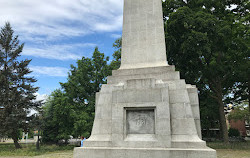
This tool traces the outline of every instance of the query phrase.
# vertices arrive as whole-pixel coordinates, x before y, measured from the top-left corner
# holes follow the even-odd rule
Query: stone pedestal
[[[96,96],[96,107],[95,118],[91,137],[85,141],[82,148],[75,148],[74,153],[74,158],[154,158],[216,158],[216,151],[206,147],[206,143],[201,140],[199,106],[197,90],[194,86],[186,84],[185,81],[180,79],[179,72],[175,71],[175,66],[162,66],[155,67],[128,69],[122,69],[113,71],[113,75],[108,78],[108,83],[102,86],[101,91]]]

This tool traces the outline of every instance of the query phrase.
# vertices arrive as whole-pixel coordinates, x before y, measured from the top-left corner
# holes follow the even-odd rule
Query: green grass
[[[40,146],[40,150],[37,150],[35,144],[20,144],[22,145],[22,149],[15,149],[15,148],[14,144],[0,144],[0,156],[34,156],[48,154],[62,152],[72,151],[74,147],[75,146],[65,146],[47,145],[42,145]]]
[[[236,149],[238,150],[234,149],[218,149],[216,150],[217,152],[217,158],[250,158],[250,150],[242,150]]]
[[[30,144],[26,145],[27,144],[22,144],[23,149],[15,149],[14,145],[12,144],[0,144],[0,158],[2,157],[15,158],[33,158],[31,157],[40,158],[73,158],[73,150],[74,146],[66,146],[46,145],[42,145],[40,151],[36,150],[36,146],[34,144]],[[221,142],[216,142],[210,143],[209,141],[208,146],[210,147],[217,150],[217,158],[250,158],[250,142],[237,142],[229,144],[225,144]]]
[[[246,142],[235,142],[227,144],[226,144],[223,142],[207,142],[207,146],[211,147],[209,148],[218,149],[226,149],[241,150],[249,150],[250,152],[250,141]]]
[[[216,150],[217,152],[217,158],[250,158],[250,143],[249,141],[247,142],[237,142],[226,144],[222,142],[208,142],[207,145],[212,148]]]

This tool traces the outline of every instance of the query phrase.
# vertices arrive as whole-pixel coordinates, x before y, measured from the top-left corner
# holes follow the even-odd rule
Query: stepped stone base
[[[186,84],[185,80],[181,79],[178,71],[175,71],[175,66],[162,66],[158,67],[153,67],[133,69],[121,69],[113,71],[113,75],[108,77],[106,85],[102,85],[101,91],[96,94],[95,118],[93,127],[91,137],[83,143],[84,148],[75,148],[74,154],[74,158],[165,158],[216,158],[216,151],[206,147],[206,143],[201,138],[200,114],[199,109],[199,102],[197,88],[192,85]]]
[[[81,148],[75,148],[74,153],[74,158],[216,158],[216,151],[212,149],[207,148],[205,149],[192,149],[172,148],[129,148],[99,147],[83,147]]]

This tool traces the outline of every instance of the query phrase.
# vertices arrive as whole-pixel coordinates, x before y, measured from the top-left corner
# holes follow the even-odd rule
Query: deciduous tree
[[[43,141],[55,143],[62,139],[66,140],[69,135],[89,137],[91,133],[94,118],[95,106],[95,95],[100,89],[102,84],[106,83],[107,76],[111,74],[110,67],[107,62],[108,62],[109,58],[99,51],[96,46],[92,58],[88,58],[82,57],[82,59],[77,61],[76,66],[71,65],[71,69],[68,75],[68,81],[64,83],[60,83],[61,85],[61,90],[57,90],[52,93],[50,98],[47,102],[44,112],[44,118]]]
[[[102,84],[106,83],[106,77],[112,73],[108,64],[109,57],[105,57],[104,53],[101,53],[97,47],[96,47],[93,53],[92,58],[87,58],[83,57],[82,59],[77,61],[77,66],[71,65],[71,69],[68,77],[68,81],[65,83],[61,83],[61,85],[66,94],[69,98],[71,104],[73,108],[75,117],[74,128],[74,135],[78,136],[83,135],[86,137],[90,136],[92,128],[94,118],[95,106],[95,95],[100,89]]]
[[[166,23],[166,36],[167,54],[169,63],[175,65],[180,72],[182,77],[186,79],[188,83],[196,84],[200,91],[209,91],[210,96],[215,99],[219,108],[220,121],[220,125],[224,141],[228,143],[228,134],[224,112],[224,106],[227,102],[226,98],[232,93],[231,89],[238,83],[246,83],[246,78],[239,78],[239,73],[242,76],[246,76],[247,70],[245,65],[249,64],[249,17],[247,20],[247,5],[249,8],[249,2],[245,0],[238,1],[230,0],[225,1],[205,0],[189,0],[185,1],[181,0],[166,0],[163,4]],[[236,6],[235,10],[230,8]]]

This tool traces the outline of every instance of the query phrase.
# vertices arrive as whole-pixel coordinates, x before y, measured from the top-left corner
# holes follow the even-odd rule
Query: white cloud
[[[19,35],[24,36],[25,39],[30,39],[37,38],[33,36],[44,36],[48,40],[55,40],[59,38],[76,36],[80,36],[88,34],[95,32],[104,31],[114,31],[121,30],[122,26],[122,14],[123,0],[0,0],[0,23],[1,27],[6,21],[10,22]]]
[[[31,75],[39,76],[42,75],[57,77],[66,77],[69,70],[69,69],[62,67],[54,67],[38,66],[30,66],[29,68],[33,71]]]
[[[69,44],[51,45],[42,45],[42,47],[36,46],[38,45],[31,47],[24,47],[24,52],[23,50],[22,55],[32,56],[36,57],[40,57],[49,59],[64,60],[74,60],[79,59],[83,56],[78,53],[80,53],[87,47],[94,47],[97,45],[93,43],[72,43],[74,44]]]
[[[119,34],[111,34],[111,37],[117,39],[121,37],[123,35]]]
[[[48,95],[46,94],[35,93],[36,97],[36,101],[44,101],[42,102],[46,101],[46,100],[48,97]]]
[[[41,101],[42,104],[44,104],[48,98],[49,96],[46,94],[35,93],[36,99],[35,101]],[[28,116],[35,115],[33,114],[38,114],[39,112],[35,109],[29,109],[29,110]]]
[[[95,26],[94,25],[95,30],[107,31],[109,32],[113,31],[117,31],[121,26],[123,20],[123,16],[118,16],[112,21],[110,20],[111,23],[99,22],[97,22]]]
[[[17,35],[18,33],[20,41],[27,43],[24,48],[22,55],[51,59],[62,60],[73,60],[81,58],[85,54],[81,54],[84,50],[83,48],[96,46],[96,44],[68,44],[69,39],[74,39],[74,37],[78,37],[82,38],[84,36],[99,32],[109,32],[120,31],[122,28],[122,18],[123,0],[0,0],[0,27],[2,27],[6,21],[10,22]],[[66,43],[66,45],[62,45],[61,42]]]

